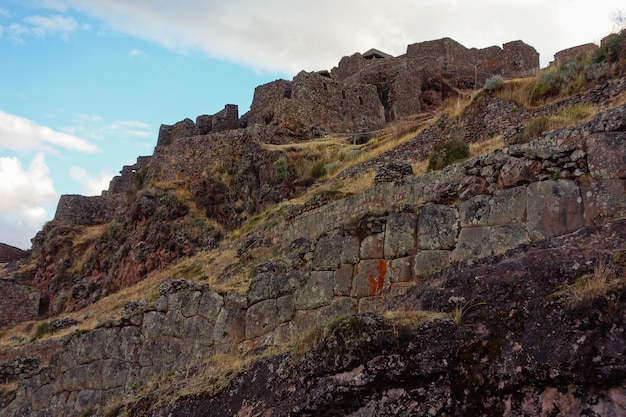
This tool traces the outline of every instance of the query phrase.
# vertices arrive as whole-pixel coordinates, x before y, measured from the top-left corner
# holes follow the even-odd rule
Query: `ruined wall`
[[[12,246],[6,244],[0,243],[0,263],[12,262],[23,258],[27,256],[27,252],[19,248]]]
[[[476,71],[487,78],[491,75],[499,74],[509,78],[526,75],[539,68],[539,55],[534,48],[521,41],[513,41],[504,44],[502,48],[495,46],[482,49],[468,49],[448,37],[443,39],[412,44],[407,47],[407,58],[421,61],[438,63],[444,71],[454,68],[460,69],[476,67]]]
[[[201,135],[207,134],[211,132],[216,132],[239,128],[239,122],[238,105],[227,104],[223,110],[213,115],[202,115],[197,117],[196,124]]]
[[[591,53],[598,49],[597,45],[593,43],[585,44],[569,48],[555,53],[554,58],[554,64],[558,64],[578,57],[584,55]]]
[[[115,210],[120,203],[123,196],[114,195],[94,196],[87,197],[80,195],[61,195],[57,207],[55,215],[53,220],[63,224],[81,226],[90,226],[107,223],[112,220]]]
[[[348,85],[318,73],[300,72],[289,85],[281,80],[257,88],[250,111],[247,116],[249,125],[257,123],[292,127],[297,126],[308,127],[313,126],[327,131],[340,133],[366,131],[378,129],[384,126],[385,120],[383,107],[378,97],[375,87],[370,85]]]
[[[213,115],[204,115],[198,116],[195,122],[188,118],[178,122],[173,125],[161,125],[158,136],[157,147],[168,146],[177,139],[207,134],[213,132],[217,132],[239,128],[238,105],[227,104],[223,110]]]
[[[125,165],[120,172],[120,175],[113,177],[109,184],[109,189],[102,195],[113,194],[119,194],[131,191],[135,189],[134,178],[136,172],[148,166],[152,156],[139,156],[135,164],[131,165]]]
[[[156,301],[140,301],[123,306],[122,319],[85,333],[76,333],[54,357],[45,371],[23,383],[15,399],[3,412],[3,417],[22,415],[43,416],[59,412],[66,416],[76,416],[87,409],[123,395],[132,395],[137,386],[175,370],[183,370],[214,353],[248,351],[262,345],[278,344],[293,339],[306,330],[340,315],[375,311],[388,296],[404,292],[408,287],[456,261],[465,262],[503,253],[527,243],[569,234],[589,225],[600,225],[626,218],[626,107],[599,114],[587,128],[587,133],[564,143],[552,137],[542,137],[530,144],[511,146],[505,150],[472,159],[439,172],[391,183],[294,217],[286,230],[276,231],[287,248],[306,263],[301,270],[257,272],[246,294],[234,292],[219,293],[206,286],[182,280],[166,281],[161,287]]]
[[[34,291],[29,287],[15,282],[11,280],[0,278],[0,298],[2,301],[0,304],[0,327],[9,326],[19,323],[31,320],[36,319],[38,315],[40,295],[38,291]]]

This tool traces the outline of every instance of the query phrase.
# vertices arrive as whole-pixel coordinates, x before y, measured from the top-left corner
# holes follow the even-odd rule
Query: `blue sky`
[[[60,194],[98,195],[123,166],[152,153],[160,125],[219,111],[226,104],[237,104],[241,115],[248,110],[256,86],[280,78],[291,79],[299,70],[331,69],[341,57],[375,47],[396,56],[405,52],[407,44],[449,36],[469,47],[486,47],[520,39],[538,49],[544,66],[557,51],[583,43],[596,42],[612,31],[626,5],[626,0],[437,0],[358,0],[331,1],[239,0],[12,0],[0,0],[0,217],[0,242],[29,249],[32,236],[53,216]]]

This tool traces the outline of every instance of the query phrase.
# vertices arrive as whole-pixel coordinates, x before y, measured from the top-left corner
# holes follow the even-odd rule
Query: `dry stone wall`
[[[0,303],[0,327],[9,326],[26,321],[32,320],[37,318],[39,310],[40,293],[34,290],[30,287],[8,279],[0,278],[0,294],[2,297],[2,303]]]
[[[306,126],[311,126],[325,131],[338,133],[368,131],[382,128],[385,123],[384,110],[374,86],[361,84],[357,85],[348,85],[320,73],[300,72],[291,83],[280,80],[256,88],[250,112],[246,116],[248,125],[257,124],[267,124],[295,128]]]
[[[112,220],[115,210],[120,203],[123,196],[111,195],[106,195],[100,196],[92,196],[88,197],[79,195],[62,195],[59,200],[53,221],[63,224],[82,226],[92,226],[106,223]]]
[[[305,330],[343,314],[374,312],[390,295],[397,294],[454,262],[469,262],[532,242],[574,232],[587,225],[600,225],[626,218],[626,107],[600,114],[589,126],[587,136],[565,142],[551,137],[540,138],[530,144],[511,146],[502,151],[478,157],[436,173],[401,180],[294,217],[286,231],[280,231],[288,252],[296,253],[303,263],[301,269],[263,270],[254,277],[246,294],[214,291],[210,287],[183,280],[165,281],[155,302],[141,301],[125,305],[122,318],[85,333],[77,333],[68,338],[63,349],[53,356],[49,366],[21,383],[14,400],[0,411],[0,416],[75,416],[135,390],[154,379],[172,372],[182,372],[214,353],[241,352],[294,339]]]

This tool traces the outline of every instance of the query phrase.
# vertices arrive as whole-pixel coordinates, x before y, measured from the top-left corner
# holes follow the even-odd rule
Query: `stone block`
[[[391,213],[388,217],[385,235],[384,246],[384,257],[387,259],[394,259],[406,256],[415,250],[415,240],[417,220],[417,215],[410,213]]]
[[[391,284],[399,282],[406,282],[414,280],[413,272],[411,266],[411,257],[404,257],[389,261],[388,266],[387,275],[387,279]]]
[[[213,337],[214,341],[218,344],[237,344],[243,341],[245,337],[246,312],[241,309],[233,307],[223,307],[219,314],[215,325]]]
[[[450,263],[451,255],[451,251],[437,250],[429,250],[427,251],[421,251],[416,254],[414,260],[414,273],[416,277],[421,278],[428,276],[447,267]]]
[[[513,224],[509,225],[491,226],[490,243],[493,255],[498,255],[503,253],[510,249],[515,248],[523,244],[529,243],[530,239],[529,238],[528,229],[526,224]]]
[[[216,320],[219,313],[224,304],[224,297],[213,291],[203,291],[198,301],[197,314],[203,317],[213,324]],[[243,298],[237,305],[246,304],[245,295],[239,295],[239,298]],[[229,304],[233,306],[234,302],[232,300],[233,294],[229,293],[231,300]]]
[[[378,295],[382,294],[390,286],[389,277],[387,273],[388,265],[388,261],[381,258],[376,260],[364,260],[356,265],[354,275],[351,294],[352,297],[359,298]]]
[[[165,315],[163,313],[155,311],[145,312],[142,327],[142,334],[146,337],[156,337],[162,333],[164,318]]]
[[[487,226],[490,208],[490,196],[482,194],[462,202],[459,207],[460,227],[466,227]]]
[[[527,210],[528,225],[531,240],[535,241],[566,234],[577,230],[583,226],[583,208],[582,199],[579,187],[576,182],[567,180],[550,180],[535,183],[528,185]]]
[[[276,299],[276,306],[278,314],[278,322],[282,324],[287,322],[291,320],[295,312],[295,305],[294,300],[292,296],[288,295],[289,296],[284,296]]]
[[[581,191],[584,208],[584,216],[585,224],[589,226],[603,224],[610,221],[626,218],[626,182],[622,180],[613,179],[615,180],[601,180],[581,185]]]
[[[143,345],[142,345],[138,363],[142,366],[159,366],[157,367],[171,366],[176,363],[180,354],[183,350],[183,343],[180,339],[168,336],[161,336],[147,340]]]
[[[341,262],[344,264],[351,264],[353,265],[359,262],[360,258],[360,239],[356,236],[351,235],[347,235],[342,238],[342,243]]]
[[[282,274],[264,273],[258,274],[251,283],[248,293],[248,300],[251,305],[262,300],[273,298],[277,298],[286,295],[293,294],[297,288],[301,287],[309,279],[309,275],[298,272],[291,272]]]
[[[275,298],[255,304],[249,308],[246,313],[246,320],[245,333],[246,339],[252,339],[267,333],[277,327],[278,323],[278,312]]]
[[[322,271],[329,271],[338,269],[342,262],[343,236],[337,233],[331,233],[333,234],[326,235],[319,238],[316,244],[312,264],[313,270]]]
[[[331,271],[312,271],[310,274],[310,278],[305,282],[303,286],[297,289],[294,294],[295,308],[299,310],[304,309],[312,309],[324,306],[329,305],[332,300],[335,285],[334,278],[334,273]]]
[[[377,233],[366,236],[361,243],[360,252],[360,259],[378,259],[384,257],[384,233]]]
[[[526,222],[526,216],[527,194],[525,187],[515,187],[496,191],[493,196],[484,195],[480,195],[461,203],[459,207],[459,214],[461,227],[490,226]]]
[[[626,179],[626,133],[620,132],[618,133],[608,133],[594,134],[589,136],[586,141],[587,149],[587,160],[590,173],[594,179],[615,179],[619,178]]]
[[[185,317],[179,311],[171,310],[165,313],[161,334],[168,336],[177,337],[179,338],[184,336],[183,330],[184,328]]]
[[[185,337],[185,340],[196,341],[203,345],[213,345],[214,321],[210,323],[210,321],[201,316],[193,316],[185,320],[183,333]]]
[[[459,227],[459,215],[457,209],[449,206],[430,203],[427,203],[422,209],[419,215],[417,227],[417,234],[420,248],[424,250],[443,250],[455,248]]]
[[[461,229],[456,247],[451,254],[451,262],[462,261],[472,259],[477,259],[492,255],[492,250],[490,240],[491,227],[487,226],[485,227],[470,227]]]
[[[335,276],[334,278],[335,282],[334,293],[335,296],[349,296],[352,285],[352,281],[354,269],[354,266],[350,264],[343,264],[338,270],[334,272]]]
[[[515,187],[498,191],[490,198],[489,205],[490,205],[487,223],[491,226],[512,224],[526,222],[527,191],[525,187]]]

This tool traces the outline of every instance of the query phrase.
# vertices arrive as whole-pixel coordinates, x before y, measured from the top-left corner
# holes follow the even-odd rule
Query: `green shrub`
[[[502,76],[498,75],[494,75],[486,80],[485,82],[484,89],[488,91],[495,91],[501,89],[504,84],[504,80]]]
[[[458,139],[454,139],[445,142],[436,147],[430,157],[427,169],[429,172],[438,170],[452,164],[466,159],[470,157],[469,145],[462,140]]]
[[[285,178],[288,170],[288,162],[285,156],[281,156],[279,159],[274,162],[273,166],[275,175],[278,180],[281,181]]]
[[[313,164],[311,168],[311,172],[310,173],[313,178],[317,179],[322,177],[326,174],[325,163],[324,161],[320,160]]]
[[[593,62],[597,64],[604,63],[616,63],[619,59],[620,52],[626,43],[626,32],[623,33],[616,35],[610,39],[602,46],[595,51],[593,58]]]
[[[147,166],[145,166],[140,169],[134,173],[133,178],[133,182],[136,189],[139,190],[143,188],[145,178],[147,171]]]
[[[41,323],[36,327],[35,334],[31,337],[31,342],[39,339],[48,334],[52,333],[53,329],[53,328],[50,322],[46,321]]]

